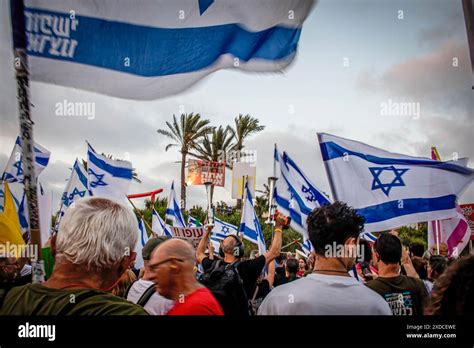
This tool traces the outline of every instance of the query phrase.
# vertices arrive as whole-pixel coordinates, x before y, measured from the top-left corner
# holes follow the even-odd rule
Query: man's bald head
[[[174,238],[164,242],[157,247],[153,254],[161,259],[164,259],[172,257],[194,264],[195,253],[193,248],[190,243],[180,239]]]

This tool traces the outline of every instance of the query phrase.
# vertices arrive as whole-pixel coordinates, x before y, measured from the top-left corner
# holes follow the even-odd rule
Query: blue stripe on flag
[[[117,177],[128,179],[132,179],[132,170],[127,168],[116,167],[111,165],[103,160],[97,157],[95,153],[89,149],[89,160],[98,167],[107,172],[111,174],[112,176]]]
[[[83,172],[82,171],[80,167],[78,162],[76,161],[74,165],[74,170],[75,170],[80,181],[83,185],[85,187],[87,187],[87,179]]]
[[[297,45],[301,32],[301,28],[292,28],[277,26],[258,32],[251,32],[237,24],[230,24],[191,28],[159,28],[75,15],[80,24],[78,30],[70,32],[70,39],[78,42],[73,59],[58,56],[50,54],[48,44],[42,53],[29,50],[29,55],[74,62],[123,72],[148,77],[187,73],[203,69],[211,65],[223,54],[230,54],[244,62],[254,58],[268,60],[280,60],[296,52]],[[37,14],[56,15],[64,16],[64,13],[28,8],[24,11]],[[124,63],[126,57],[133,63],[127,67]],[[34,37],[37,33],[28,33]]]
[[[427,159],[411,159],[389,158],[380,157],[361,153],[349,150],[331,141],[320,143],[320,146],[323,160],[326,161],[349,155],[358,157],[362,159],[376,164],[391,165],[399,164],[400,165],[416,165],[429,167],[451,171],[466,175],[472,173],[472,169],[451,163],[438,161]]]
[[[366,225],[368,223],[374,223],[387,220],[401,216],[432,211],[446,210],[455,208],[456,196],[454,195],[449,195],[445,196],[432,198],[413,198],[400,200],[404,206],[400,207],[400,202],[399,200],[391,201],[368,207],[359,209],[357,209],[357,213],[364,216]]]

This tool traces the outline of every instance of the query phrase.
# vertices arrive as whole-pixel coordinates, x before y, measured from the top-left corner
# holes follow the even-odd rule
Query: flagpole
[[[37,248],[36,259],[32,259],[32,283],[39,283],[44,281],[44,265],[41,259],[41,237],[39,221],[39,215],[37,195],[37,181],[35,169],[34,146],[33,127],[34,123],[31,117],[30,111],[29,88],[29,79],[28,64],[26,50],[26,41],[24,17],[24,5],[22,0],[10,1],[11,13],[11,18],[13,30],[14,58],[15,75],[17,83],[17,94],[19,109],[19,118],[21,142],[22,154],[22,163],[24,179],[23,182],[28,204],[28,214],[30,238],[30,243]]]
[[[473,23],[474,19],[473,15],[472,0],[462,0],[467,36],[468,40],[468,44],[469,52],[471,63],[471,71],[474,76],[474,27]],[[472,81],[472,89],[474,89],[474,81]]]
[[[328,180],[332,196],[334,202],[335,201],[339,200],[335,192],[334,185],[331,175],[330,175],[327,163],[328,162],[323,160],[325,170]],[[317,133],[318,140],[319,146],[321,143],[321,133]]]
[[[138,214],[145,224],[146,226],[150,231],[150,235],[153,235],[154,232],[153,231],[149,224],[148,224],[144,218],[143,214],[138,210],[129,197],[127,195],[127,198],[130,203],[134,209],[137,214]]]

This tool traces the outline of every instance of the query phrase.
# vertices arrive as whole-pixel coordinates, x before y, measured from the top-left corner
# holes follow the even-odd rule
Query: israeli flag
[[[314,250],[312,244],[309,239],[307,239],[301,244],[301,248],[303,252],[306,256],[309,256]]]
[[[237,235],[238,231],[238,227],[234,225],[228,223],[221,220],[216,217],[214,217],[214,221],[215,223],[212,232],[212,236],[219,240],[221,240],[225,239],[228,235],[232,234]]]
[[[145,226],[143,219],[139,219],[141,220],[138,223],[138,240],[135,249],[136,254],[137,252],[135,263],[135,268],[138,269],[144,267],[144,262],[143,258],[142,253],[143,248],[149,239]]]
[[[87,179],[88,189],[91,196],[107,198],[121,202],[125,200],[132,177],[132,165],[129,161],[114,160],[106,157],[95,152],[89,143],[88,146],[88,160],[87,165],[88,181]]]
[[[319,191],[316,187],[290,157],[285,151],[281,155],[275,146],[274,159],[280,170],[280,176],[276,183],[274,191],[274,195],[277,206],[281,212],[291,218],[290,226],[301,234],[306,241],[308,237],[306,220],[309,215],[314,209],[323,205],[331,203],[327,197]]]
[[[168,200],[168,205],[166,211],[166,220],[170,220],[172,222],[172,226],[177,227],[186,227],[181,211],[180,206],[176,197],[176,194],[174,188],[174,182],[173,180],[171,187],[170,194]]]
[[[219,251],[221,240],[215,237],[210,237],[210,243],[212,243],[214,250],[213,254],[217,256],[219,255]]]
[[[368,241],[372,243],[373,243],[377,240],[377,236],[370,232],[364,232],[360,234],[360,238]]]
[[[27,201],[25,192],[23,188],[14,190],[14,183],[11,187],[11,194],[15,205],[19,220],[21,229],[23,234],[29,232],[28,213]],[[40,195],[41,193],[42,187],[40,187]],[[18,193],[19,190],[22,193]],[[27,237],[29,239],[29,233]],[[21,199],[18,198],[21,197]]]
[[[474,170],[465,166],[459,161],[442,162],[431,159],[392,153],[358,142],[322,133],[318,134],[321,151],[334,198],[345,202],[356,209],[359,214],[365,217],[365,231],[370,232],[387,230],[412,223],[450,218],[456,216],[456,202],[457,198],[474,178]]]
[[[253,201],[251,193],[247,182],[245,186],[246,197],[244,203],[243,211],[241,219],[240,230],[243,234],[244,238],[253,243],[258,245],[258,250],[260,255],[263,255],[266,251],[266,245],[258,218],[254,209]]]
[[[165,236],[172,237],[172,234],[168,227],[165,223],[158,213],[157,213],[155,209],[153,209],[152,216],[152,228],[153,232],[157,234],[159,236]]]
[[[228,68],[259,72],[275,72],[286,68],[294,59],[303,24],[313,5],[313,0],[262,0],[256,1],[170,0],[112,0],[92,1],[64,0],[60,1],[40,0],[25,0],[23,29],[20,21],[13,21],[14,38],[26,31],[26,44],[19,40],[15,41],[15,47],[26,47],[31,79],[38,81],[83,89],[122,98],[149,100],[172,95],[186,89],[207,75],[218,70]]]
[[[22,160],[22,152],[21,141],[20,137],[17,137],[16,141],[9,160],[2,176],[2,181],[6,181],[10,183],[16,182],[23,183],[24,178]],[[50,156],[50,152],[45,148],[37,143],[36,142],[34,146],[35,160],[35,171],[37,178],[47,165],[49,161]]]
[[[189,215],[188,222],[188,227],[199,227],[203,225],[195,218]]]
[[[78,199],[88,196],[87,174],[85,169],[83,165],[76,159],[74,163],[70,177],[66,185],[65,191],[63,192],[61,200],[61,206],[58,220],[58,224],[68,207],[72,204]]]

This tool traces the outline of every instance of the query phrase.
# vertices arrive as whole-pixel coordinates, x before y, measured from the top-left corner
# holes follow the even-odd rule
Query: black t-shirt
[[[243,261],[238,264],[237,269],[242,280],[244,288],[248,299],[252,298],[253,294],[252,292],[255,288],[255,285],[258,277],[259,277],[265,266],[266,262],[264,255],[260,255],[254,259],[248,260]],[[202,266],[204,271],[206,271],[212,267],[215,260],[211,260],[206,256],[202,261]],[[223,261],[221,262],[227,265],[229,264]]]
[[[263,279],[262,281],[257,284],[258,288],[258,290],[255,298],[258,299],[262,299],[262,300],[270,293],[271,289],[270,285],[267,279]],[[255,286],[254,293],[256,288]],[[253,298],[253,293],[252,296]]]
[[[423,308],[428,296],[426,288],[422,280],[402,275],[394,277],[386,278],[379,277],[366,283],[367,286],[382,296],[388,303],[392,311],[393,315],[410,316],[418,316],[423,315]]]

